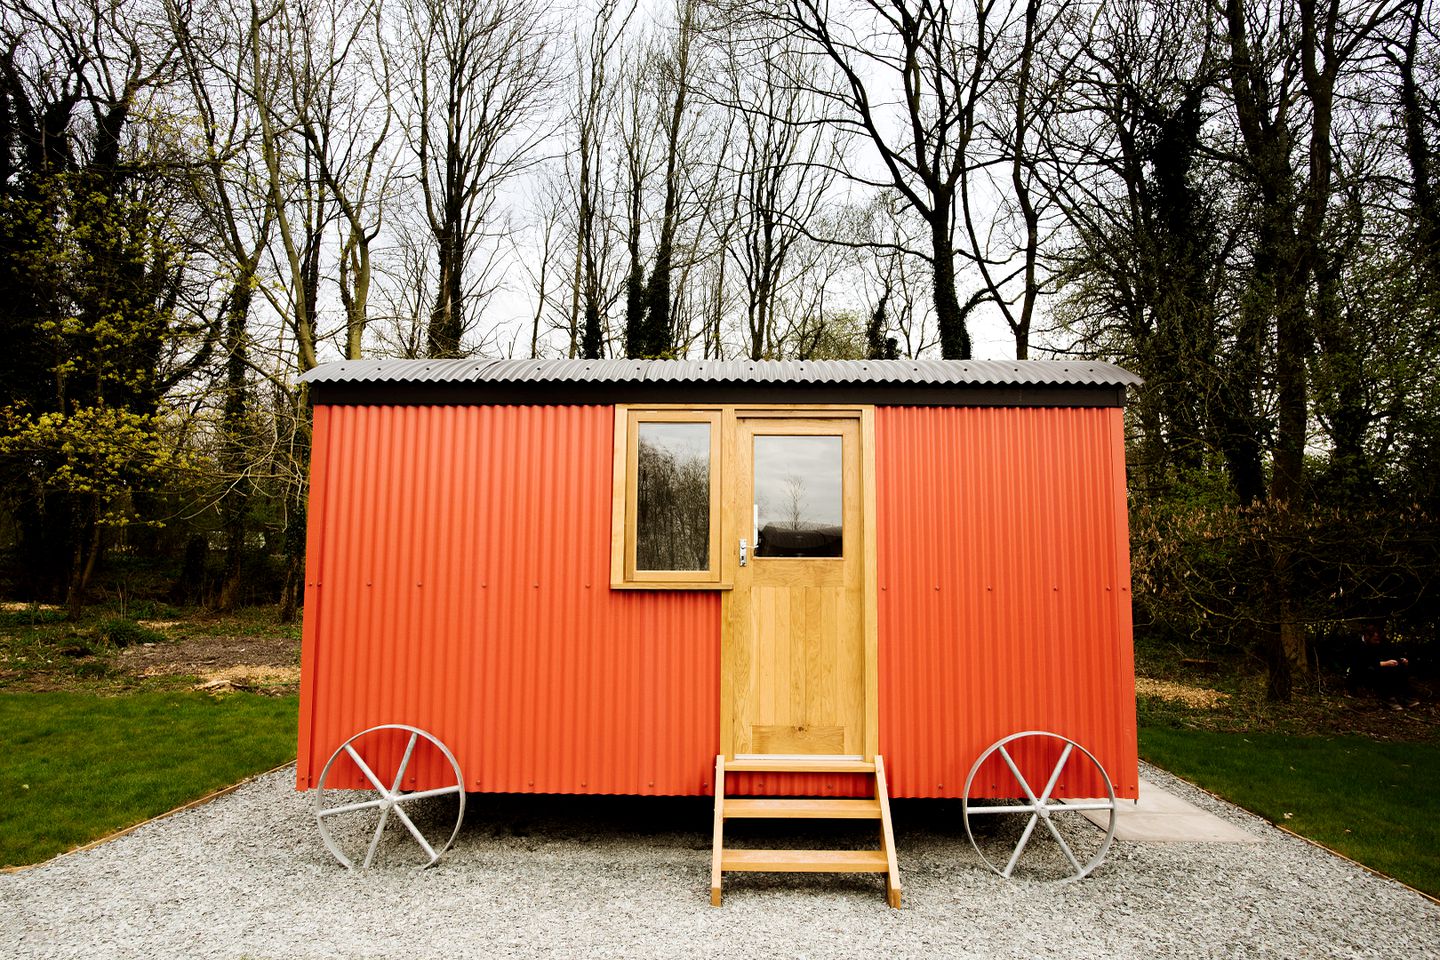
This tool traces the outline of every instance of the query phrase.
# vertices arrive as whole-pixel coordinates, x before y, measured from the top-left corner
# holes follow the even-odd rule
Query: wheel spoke
[[[1056,765],[1053,770],[1051,776],[1039,798],[1039,802],[1043,803],[1049,798],[1057,783],[1063,769],[1073,750],[1073,744],[1067,742]]]
[[[414,792],[394,797],[397,804],[433,797],[458,793],[462,789],[458,784],[446,787]]]
[[[386,801],[382,798],[366,801],[353,803],[317,811],[317,817],[325,818],[341,814],[382,806]]]
[[[364,760],[360,756],[348,742],[343,748],[349,755],[372,785],[383,797],[389,799],[390,793],[380,781],[378,777]]]
[[[1084,870],[1073,853],[1070,847],[1053,823],[1047,817],[1044,822],[1046,826],[1063,851],[1066,857],[1075,869],[1077,875],[1083,874]]]
[[[1016,779],[1029,800],[1033,803],[1039,802],[1033,791],[1004,746],[999,746],[998,751],[1006,764]]]
[[[398,805],[392,809],[416,840],[433,863],[438,856],[429,843],[410,818]]]
[[[387,823],[391,808],[387,806],[381,813],[378,824],[368,848],[362,865],[363,869],[368,869],[371,865]]]
[[[1039,814],[1033,814],[1027,824],[1006,866],[1002,872],[1002,876],[1008,879],[1025,848],[1039,819]]]
[[[1033,804],[1017,804],[1013,805],[981,806],[966,806],[967,814],[998,814],[1021,813],[1033,813],[1037,811],[1037,806]]]
[[[1115,810],[1115,805],[1107,801],[1079,801],[1075,802],[1063,801],[1059,801],[1064,804],[1063,809],[1067,811],[1081,812],[1086,811]]]
[[[416,733],[412,733],[403,755],[393,783],[391,789],[391,793],[394,794],[399,792],[403,779],[419,735]]]

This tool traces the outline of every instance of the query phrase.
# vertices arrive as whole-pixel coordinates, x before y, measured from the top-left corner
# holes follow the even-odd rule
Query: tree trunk
[[[221,471],[226,490],[219,503],[225,544],[224,566],[216,603],[219,610],[233,610],[240,583],[248,521],[249,487],[242,475],[249,465],[250,453],[244,432],[248,421],[247,357],[246,327],[253,293],[254,265],[247,263],[231,290],[226,318],[225,345],[227,360],[224,404],[221,425],[222,434]]]
[[[953,244],[949,234],[949,204],[942,210],[938,208],[930,222],[933,257],[933,292],[942,356],[947,359],[970,360],[972,355],[972,344],[956,291]]]
[[[65,601],[69,618],[74,621],[82,615],[88,587],[103,547],[103,529],[97,521],[95,504],[92,499],[82,511],[83,520],[80,525],[81,529],[76,537],[69,581]]]
[[[450,224],[438,238],[438,287],[427,333],[427,355],[432,358],[459,358],[463,326],[463,250],[457,235],[458,225]]]
[[[286,624],[296,622],[304,603],[308,490],[308,471],[300,470],[287,494],[286,523],[284,538],[284,569],[278,615],[279,622]],[[308,464],[311,459],[312,421],[307,393],[303,385],[294,400],[295,432],[293,443],[293,461],[298,464]]]

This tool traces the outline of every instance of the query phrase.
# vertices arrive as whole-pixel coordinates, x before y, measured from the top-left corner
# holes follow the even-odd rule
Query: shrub
[[[96,628],[97,637],[117,649],[137,644],[165,642],[168,638],[163,634],[125,618],[111,618],[101,622]]]

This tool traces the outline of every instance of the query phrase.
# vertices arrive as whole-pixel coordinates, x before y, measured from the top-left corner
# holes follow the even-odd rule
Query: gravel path
[[[958,805],[929,802],[898,803],[895,816],[906,909],[887,909],[879,879],[867,876],[728,875],[724,909],[708,907],[709,801],[606,798],[476,798],[456,846],[436,869],[417,874],[391,869],[348,875],[327,857],[289,770],[268,775],[219,800],[98,847],[22,873],[0,876],[0,957],[422,958],[427,957],[1066,957],[1440,957],[1440,906],[1294,838],[1151,767],[1144,775],[1262,838],[1259,844],[1115,844],[1105,865],[1086,881],[1067,885],[1002,881],[982,870],[957,821]]]

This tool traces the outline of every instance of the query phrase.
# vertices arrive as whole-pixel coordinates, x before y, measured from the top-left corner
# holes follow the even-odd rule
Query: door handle
[[[746,539],[742,538],[739,541],[739,566],[743,567],[747,566],[748,560],[748,544]]]

